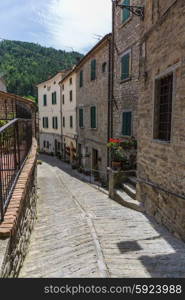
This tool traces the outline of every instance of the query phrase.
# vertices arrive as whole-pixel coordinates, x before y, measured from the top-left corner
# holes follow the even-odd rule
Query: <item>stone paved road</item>
[[[43,164],[38,166],[38,182],[39,188],[38,211],[38,218],[31,239],[29,251],[19,277],[46,277],[53,278],[57,277],[61,278],[70,277],[120,277],[124,278],[149,277],[185,277],[185,244],[172,236],[168,231],[156,224],[153,220],[138,212],[125,208],[108,198],[108,196],[86,183],[79,180],[76,172],[70,170],[70,166],[66,165],[54,158],[46,156],[42,156]]]

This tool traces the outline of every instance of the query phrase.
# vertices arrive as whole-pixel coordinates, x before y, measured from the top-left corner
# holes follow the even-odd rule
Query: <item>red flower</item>
[[[122,141],[119,139],[114,139],[110,138],[109,141],[109,142],[114,143],[120,143]]]

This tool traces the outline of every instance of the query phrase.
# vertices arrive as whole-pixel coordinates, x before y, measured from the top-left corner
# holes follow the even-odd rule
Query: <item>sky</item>
[[[111,31],[111,0],[0,0],[0,38],[13,40],[17,40],[38,43],[44,46],[69,51],[73,50],[85,53],[98,42],[98,38],[103,36]]]

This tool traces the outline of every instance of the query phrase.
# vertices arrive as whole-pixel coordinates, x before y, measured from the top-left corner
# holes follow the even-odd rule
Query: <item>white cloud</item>
[[[50,42],[52,46],[70,51],[70,47],[78,51],[85,52],[97,42],[95,38],[95,34],[103,36],[107,33],[111,31],[111,0],[49,0],[47,5],[43,10],[39,12],[41,20],[40,21],[45,24],[49,33],[51,38]]]

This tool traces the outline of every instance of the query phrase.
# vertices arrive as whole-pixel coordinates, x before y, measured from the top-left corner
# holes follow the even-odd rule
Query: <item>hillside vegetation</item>
[[[76,52],[68,52],[61,50],[57,50],[53,48],[47,48],[37,44],[33,43],[24,42],[16,41],[0,41],[0,73],[4,74],[7,86],[8,92],[17,94],[23,96],[28,96],[37,97],[37,91],[36,84],[46,80],[51,76],[55,75],[59,71],[70,68],[70,67],[78,62],[82,57],[82,55]]]

